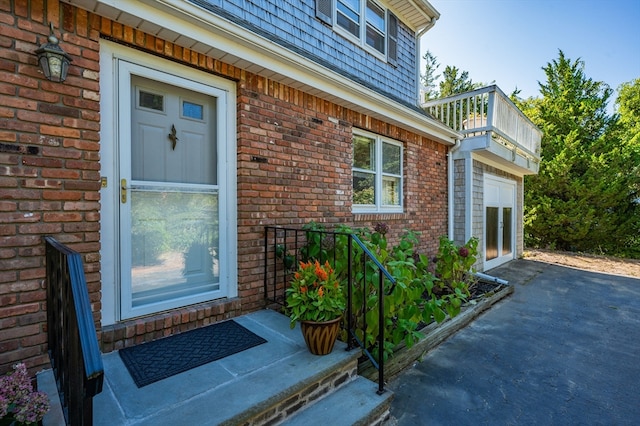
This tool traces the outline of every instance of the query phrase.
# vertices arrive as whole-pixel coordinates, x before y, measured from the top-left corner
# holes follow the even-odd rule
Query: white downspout
[[[423,99],[421,99],[421,87],[420,68],[421,52],[420,45],[421,37],[430,29],[434,26],[438,18],[439,17],[432,17],[430,21],[421,31],[416,34],[416,64],[415,68],[416,82],[416,91],[418,99],[417,105],[421,106],[423,102]]]
[[[474,197],[473,199],[474,190],[473,183],[474,185],[473,164],[473,155],[469,152],[465,152],[464,164],[465,172],[465,215],[464,219],[465,223],[465,233],[464,242],[468,241],[473,235],[474,205]]]
[[[461,143],[461,139],[456,139],[454,146],[451,147],[447,155],[448,159],[448,231],[449,239],[453,241],[454,239],[454,226],[455,210],[454,212],[455,204],[455,193],[454,178],[455,180],[454,165],[453,155],[460,147]]]

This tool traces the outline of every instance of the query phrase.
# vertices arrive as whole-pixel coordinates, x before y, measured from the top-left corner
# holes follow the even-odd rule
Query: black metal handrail
[[[51,237],[45,237],[46,247],[47,320],[49,354],[66,422],[70,425],[93,425],[93,397],[102,391],[104,371],[95,328],[81,257],[78,253],[63,245]]]
[[[351,350],[357,345],[378,371],[378,394],[384,393],[384,345],[385,341],[384,326],[384,296],[392,293],[397,282],[394,278],[355,234],[313,229],[302,229],[265,226],[264,290],[266,302],[285,306],[285,294],[290,276],[297,268],[299,261],[315,259],[321,262],[328,261],[334,265],[339,261],[336,244],[339,238],[347,238],[347,311],[346,315],[347,341],[347,350]],[[369,308],[365,305],[369,295],[367,285],[361,285],[364,305],[354,310],[353,294],[356,288],[354,279],[359,267],[363,275],[362,281],[366,283],[367,264],[373,265],[378,272],[378,284],[375,291],[377,298],[377,318],[380,325],[377,337],[377,358],[373,354],[371,348],[367,346],[367,326],[366,315]],[[355,258],[356,249],[360,249],[364,257],[360,265],[355,265]],[[385,278],[391,283],[389,290],[385,292]]]

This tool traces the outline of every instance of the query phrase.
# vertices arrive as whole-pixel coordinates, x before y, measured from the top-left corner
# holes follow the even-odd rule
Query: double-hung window
[[[353,212],[402,212],[403,200],[403,189],[402,171],[403,149],[402,144],[379,136],[366,133],[354,133],[353,140]]]
[[[397,62],[397,39],[398,25],[397,18],[374,0],[316,0],[316,14],[319,19],[328,24],[333,26],[336,31],[356,41],[362,46],[374,54],[385,59],[394,66]]]

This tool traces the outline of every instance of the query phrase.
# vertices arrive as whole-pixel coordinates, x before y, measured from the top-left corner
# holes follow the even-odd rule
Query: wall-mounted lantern
[[[50,26],[50,34],[48,38],[48,43],[42,45],[35,52],[38,56],[38,62],[44,74],[49,81],[60,82],[65,81],[70,63],[73,59],[58,46],[59,40],[55,37],[53,29],[53,24],[51,21]]]

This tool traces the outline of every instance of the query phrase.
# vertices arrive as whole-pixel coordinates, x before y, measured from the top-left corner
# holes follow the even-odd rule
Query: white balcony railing
[[[435,118],[440,120],[453,129],[468,137],[490,134],[493,138],[498,140],[505,145],[514,147],[521,155],[538,162],[540,158],[540,146],[542,133],[513,103],[497,86],[493,85],[450,97],[428,101],[422,105]]]

